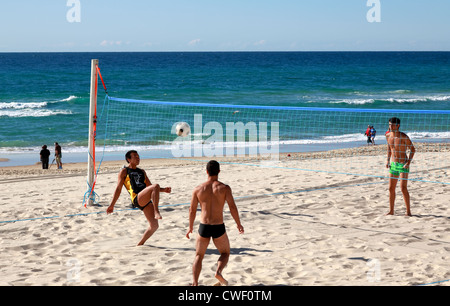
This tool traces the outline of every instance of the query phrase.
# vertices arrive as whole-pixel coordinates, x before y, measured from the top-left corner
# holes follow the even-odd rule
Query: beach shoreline
[[[221,163],[220,180],[231,186],[246,233],[240,236],[229,213],[225,210],[225,221],[231,244],[231,258],[223,274],[231,284],[236,286],[273,285],[343,285],[372,286],[425,284],[450,279],[448,268],[450,237],[448,222],[450,215],[448,200],[449,185],[414,181],[410,183],[413,217],[405,217],[403,200],[399,189],[395,216],[384,216],[388,209],[388,180],[379,177],[351,175],[329,171],[303,171],[303,164],[328,161],[335,166],[348,160],[352,166],[359,161],[365,168],[364,152],[372,154],[369,160],[385,160],[384,150],[375,146],[334,152],[282,154],[274,165],[263,159],[218,158]],[[125,161],[105,161],[100,169],[95,188],[99,202],[98,206],[83,207],[83,196],[87,190],[86,178],[87,162],[66,164],[63,170],[43,170],[36,166],[0,167],[0,185],[2,189],[16,191],[2,194],[0,201],[1,261],[2,277],[0,285],[99,285],[103,286],[116,285],[185,286],[191,282],[191,271],[195,250],[195,236],[189,240],[185,237],[188,225],[188,212],[192,189],[207,179],[205,166],[209,158],[184,159],[142,159],[140,167],[145,170],[153,183],[172,187],[172,194],[162,194],[160,206],[163,219],[156,234],[142,247],[135,246],[148,225],[141,211],[131,209],[129,196],[124,189],[111,216],[106,211],[117,183],[117,176]],[[199,283],[207,287],[216,283],[213,271],[218,257],[210,244]],[[423,153],[430,164],[449,155],[448,151]],[[449,168],[445,167],[439,171],[448,178]],[[198,226],[198,217],[194,226],[196,234]],[[77,266],[79,274],[71,274]]]
[[[309,145],[309,149],[305,150],[303,146],[293,150],[292,146],[282,147],[279,151],[280,156],[287,156],[285,155],[313,157],[318,155],[332,155],[336,153],[340,156],[347,154],[368,154],[381,155],[386,153],[386,147],[385,142],[375,145],[361,145],[360,143],[342,144],[335,149],[329,150],[329,146],[323,145],[313,146]],[[41,165],[36,156],[39,157],[37,153],[15,153],[5,154],[6,158],[0,158],[0,169],[5,168],[19,166],[32,166]],[[414,142],[420,152],[435,152],[437,151],[446,152],[450,151],[450,142]],[[127,152],[104,152],[100,150],[97,153],[97,163],[104,162],[114,162],[124,160],[124,154]],[[156,150],[139,151],[142,159],[177,159],[167,150],[163,152]],[[62,160],[64,164],[82,163],[88,160],[88,154],[80,152],[76,153],[65,153]],[[229,159],[253,159],[254,155],[250,156],[246,155],[239,155],[235,153],[234,155],[229,157]],[[207,157],[209,156],[195,157],[190,158],[211,159],[220,159],[228,156]]]

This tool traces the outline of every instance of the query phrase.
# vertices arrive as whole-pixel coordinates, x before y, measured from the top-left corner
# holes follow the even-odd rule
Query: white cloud
[[[193,39],[195,40],[191,40],[188,44],[190,46],[194,46],[198,45],[201,41],[200,39]]]
[[[266,44],[266,41],[265,40],[261,40],[256,42],[253,44],[256,46],[262,46]]]
[[[104,46],[102,47],[109,46],[115,46],[113,45],[119,46],[125,43],[121,41],[113,41],[103,40],[100,44],[100,46]],[[129,45],[130,43],[128,42],[125,44]]]

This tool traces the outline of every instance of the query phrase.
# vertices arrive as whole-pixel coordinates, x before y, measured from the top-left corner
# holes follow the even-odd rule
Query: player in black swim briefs
[[[200,223],[199,230],[198,232],[201,237],[206,238],[213,238],[215,239],[220,237],[226,233],[226,231],[225,224],[215,225],[204,224]]]
[[[198,205],[200,202],[201,212],[200,223],[197,240],[196,249],[196,254],[193,266],[193,285],[198,287],[198,281],[202,266],[202,262],[211,238],[221,255],[220,255],[215,276],[219,282],[215,285],[226,285],[229,283],[222,277],[222,272],[228,262],[230,251],[230,246],[228,237],[223,220],[223,213],[225,202],[228,204],[230,212],[237,225],[238,230],[243,235],[244,229],[240,222],[238,210],[233,198],[231,188],[228,186],[218,181],[218,175],[220,171],[220,166],[218,162],[214,161],[210,161],[207,165],[208,180],[204,183],[194,189],[192,196],[191,205],[189,212],[189,228],[186,236],[189,240],[189,235],[192,233]]]

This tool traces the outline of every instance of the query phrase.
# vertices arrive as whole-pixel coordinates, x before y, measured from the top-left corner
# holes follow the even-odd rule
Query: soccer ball
[[[189,124],[185,122],[181,122],[177,124],[176,129],[176,133],[178,136],[185,137],[189,135],[191,130]]]

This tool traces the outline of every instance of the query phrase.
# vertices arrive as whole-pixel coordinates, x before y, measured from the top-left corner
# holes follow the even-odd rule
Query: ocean
[[[450,52],[167,52],[135,53],[125,52],[121,53],[0,53],[0,159],[7,159],[0,166],[29,165],[38,162],[41,146],[46,144],[53,153],[53,143],[58,141],[63,148],[63,162],[87,161],[88,125],[91,59],[97,59],[110,96],[129,99],[216,104],[362,109],[450,110]],[[314,139],[308,139],[306,144],[336,142],[353,146],[365,145],[363,134],[366,126],[357,126],[354,134],[336,135],[327,141],[326,135],[319,135]],[[450,134],[447,126],[412,131],[414,140],[449,142]],[[105,159],[123,159],[124,152],[108,151]],[[167,157],[168,151],[161,148],[152,152],[152,157]],[[104,92],[99,80],[99,106],[103,102]],[[289,133],[288,127],[280,126],[280,137]],[[295,141],[302,145],[303,139],[299,136]]]

